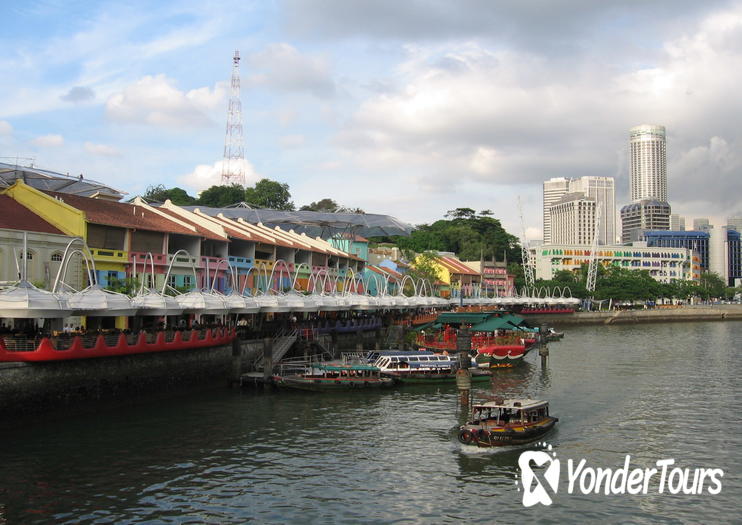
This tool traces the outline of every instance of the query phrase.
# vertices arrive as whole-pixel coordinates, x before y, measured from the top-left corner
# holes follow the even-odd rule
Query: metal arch
[[[88,268],[88,282],[91,284],[97,284],[97,274],[94,260],[87,244],[81,237],[75,237],[68,242],[63,253],[62,259],[62,263],[59,268],[52,288],[52,292],[55,293],[58,286],[60,277],[62,274],[62,268],[69,264],[68,257],[69,251],[72,245],[77,242],[82,243],[82,247],[86,250],[92,264],[92,276]],[[26,260],[26,254],[24,254],[24,263]]]
[[[291,275],[290,271],[288,267],[288,263],[283,259],[277,259],[274,263],[272,267],[269,279],[271,289],[274,289],[273,279],[276,268],[279,267],[279,263],[281,263],[282,268],[279,272],[278,279],[282,279],[284,270],[285,268],[287,278],[291,281]],[[282,290],[274,290],[278,293],[282,293]]]
[[[181,253],[186,254],[190,259],[192,256],[188,251],[184,249],[178,249],[171,257],[171,261],[168,267],[165,277],[164,282],[161,292],[164,296],[167,285],[167,282],[170,275],[175,258]],[[194,280],[194,286],[197,285],[198,279],[196,269],[193,260],[190,260],[193,272]]]

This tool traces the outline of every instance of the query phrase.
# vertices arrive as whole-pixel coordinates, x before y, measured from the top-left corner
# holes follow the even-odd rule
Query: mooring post
[[[232,371],[230,381],[231,385],[235,386],[240,384],[242,373],[242,358],[241,345],[239,337],[235,337],[232,341]]]
[[[460,396],[460,401],[462,409],[469,406],[471,391],[471,374],[469,369],[471,361],[470,351],[471,349],[471,336],[468,330],[464,328],[458,331],[456,346],[457,350],[458,366],[456,373],[456,381]]]
[[[539,329],[539,354],[541,358],[541,364],[542,368],[546,368],[548,363],[549,349],[547,343],[547,337],[548,329],[546,325],[542,324]]]
[[[272,382],[273,370],[273,341],[271,337],[266,337],[263,341],[263,376],[266,387]]]

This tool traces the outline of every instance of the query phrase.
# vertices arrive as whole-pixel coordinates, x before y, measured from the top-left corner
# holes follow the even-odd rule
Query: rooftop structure
[[[53,191],[86,197],[117,201],[124,197],[125,193],[99,182],[85,178],[82,174],[78,176],[72,176],[30,166],[20,166],[0,162],[0,190],[12,186],[18,179],[30,186],[43,191]]]

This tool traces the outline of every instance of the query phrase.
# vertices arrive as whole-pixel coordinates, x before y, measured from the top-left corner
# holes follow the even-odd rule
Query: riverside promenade
[[[737,304],[729,305],[699,305],[676,307],[658,307],[645,310],[620,310],[589,312],[577,312],[570,314],[543,314],[526,316],[529,322],[538,324],[543,323],[557,326],[599,324],[621,324],[644,323],[712,321],[742,320],[742,305]]]

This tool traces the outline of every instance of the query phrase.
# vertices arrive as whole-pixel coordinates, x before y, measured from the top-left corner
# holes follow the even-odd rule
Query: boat
[[[371,352],[368,356],[368,361],[380,369],[382,374],[393,379],[397,382],[404,383],[424,383],[455,382],[458,363],[456,357],[429,351],[406,351],[389,350]],[[471,374],[471,381],[487,381],[491,379],[490,374],[480,373]]]
[[[277,387],[314,391],[325,391],[348,390],[389,387],[395,382],[390,378],[382,376],[378,367],[364,364],[344,364],[320,363],[307,365],[304,370],[293,374],[273,376],[273,382]]]
[[[459,427],[458,439],[462,444],[483,447],[492,447],[524,444],[537,440],[550,431],[559,419],[549,414],[549,401],[526,399],[499,399],[495,400],[472,406],[472,419]]]
[[[564,332],[558,332],[553,329],[554,328],[549,328],[547,332],[544,334],[544,338],[546,342],[552,342],[560,340],[565,336]]]

